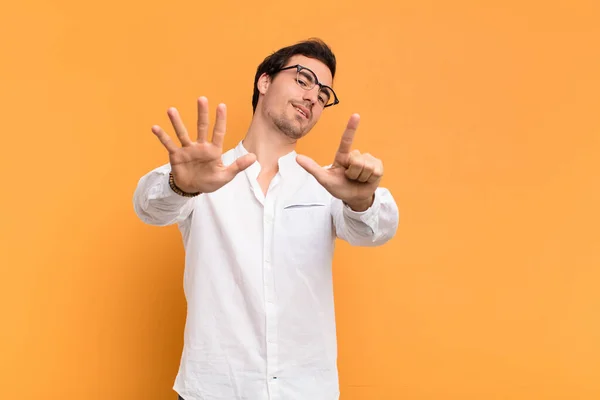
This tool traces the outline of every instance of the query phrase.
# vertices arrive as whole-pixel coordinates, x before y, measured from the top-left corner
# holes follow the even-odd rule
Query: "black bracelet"
[[[201,193],[200,192],[192,193],[185,192],[178,187],[175,183],[173,174],[170,171],[169,176],[169,185],[172,190],[179,195],[185,197],[193,197],[197,196]]]

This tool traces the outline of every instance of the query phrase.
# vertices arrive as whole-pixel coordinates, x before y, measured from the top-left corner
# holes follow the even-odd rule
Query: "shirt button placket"
[[[274,277],[272,261],[273,249],[274,221],[273,217],[274,205],[271,199],[267,195],[264,211],[264,247],[263,251],[264,257],[264,284],[266,320],[267,374],[267,382],[270,400],[274,400],[278,399],[276,385],[278,379],[273,375],[277,369],[277,356],[278,352],[277,343],[277,327],[276,314]]]

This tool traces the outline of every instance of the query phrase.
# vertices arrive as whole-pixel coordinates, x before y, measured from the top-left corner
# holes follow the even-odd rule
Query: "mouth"
[[[299,114],[304,118],[308,120],[309,118],[310,120],[310,111],[306,108],[300,105],[298,105],[292,104],[292,105],[297,112]]]

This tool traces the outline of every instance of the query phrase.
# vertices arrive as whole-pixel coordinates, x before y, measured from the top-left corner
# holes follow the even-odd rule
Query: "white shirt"
[[[355,212],[331,195],[296,162],[296,153],[292,152],[279,159],[279,171],[272,181],[265,197],[257,181],[261,166],[257,161],[219,190],[189,199],[175,194],[168,185],[169,164],[161,166],[142,177],[134,195],[134,208],[140,219],[149,224],[163,226],[177,223],[183,238],[185,253],[184,289],[187,303],[187,314],[182,357],[173,389],[186,400],[334,400],[339,398],[336,333],[332,279],[332,258],[336,236],[354,245],[371,246],[383,244],[395,234],[398,223],[398,210],[389,190],[377,188],[373,205],[365,212]],[[221,156],[226,166],[247,153],[241,143]]]

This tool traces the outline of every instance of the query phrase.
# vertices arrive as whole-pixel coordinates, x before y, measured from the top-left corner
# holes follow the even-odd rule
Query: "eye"
[[[331,96],[328,90],[323,90],[319,92],[319,102],[323,104],[324,105],[328,103],[331,97]]]
[[[315,81],[313,76],[309,73],[308,72],[303,70],[298,74],[297,78],[300,84],[300,81],[304,82],[302,83],[303,87],[310,88],[311,88],[315,85]]]
[[[308,87],[308,83],[303,79],[301,78],[297,78],[297,81],[300,86],[304,87]]]

